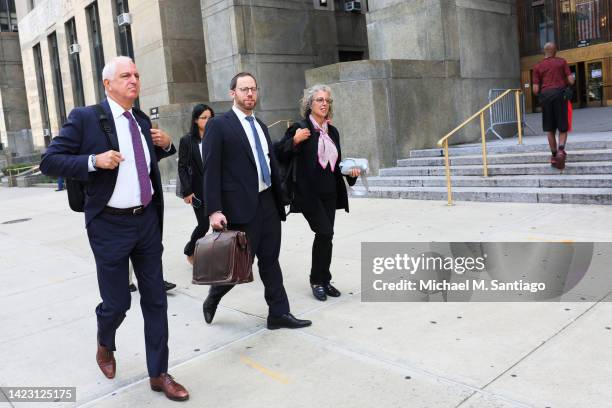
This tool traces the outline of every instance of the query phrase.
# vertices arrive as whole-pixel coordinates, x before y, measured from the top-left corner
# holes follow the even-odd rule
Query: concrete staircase
[[[450,154],[453,194],[453,201],[482,201],[589,204],[612,204],[612,134],[597,140],[584,140],[571,136],[567,146],[568,158],[565,169],[561,171],[549,165],[550,154],[548,145],[543,137],[533,138],[518,146],[515,141],[506,140],[488,145],[489,177],[482,177],[482,157],[480,145],[467,145],[450,148]],[[447,200],[443,149],[412,150],[410,158],[397,161],[397,167],[381,169],[378,177],[369,177],[369,197],[382,198],[397,198],[427,200]],[[362,190],[363,186],[359,182],[356,190]]]

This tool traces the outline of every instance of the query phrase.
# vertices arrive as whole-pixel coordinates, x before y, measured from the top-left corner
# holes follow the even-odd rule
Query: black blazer
[[[319,132],[315,130],[310,120],[306,119],[295,123],[287,130],[283,138],[275,144],[275,152],[280,162],[287,163],[295,156],[297,161],[295,196],[290,208],[290,212],[307,212],[316,210],[315,204],[318,197],[315,176],[318,164],[318,152]],[[338,159],[336,163],[334,173],[336,180],[336,208],[349,211],[348,197],[346,187],[339,166],[342,157],[338,130],[330,124],[328,128],[328,132],[338,151]],[[299,128],[308,128],[311,133],[310,137],[296,146],[293,145],[293,137]],[[346,176],[347,180],[350,186],[355,184],[357,179]]]
[[[113,194],[118,174],[118,167],[113,170],[99,169],[93,172],[88,172],[89,155],[103,153],[111,149],[108,145],[107,138],[102,128],[96,111],[93,106],[74,108],[57,136],[53,140],[42,157],[40,169],[44,174],[54,176],[69,177],[88,182],[86,193],[84,209],[86,226],[100,213],[107,204]],[[153,144],[151,136],[151,122],[147,115],[133,107],[134,116],[141,129],[148,146],[151,159],[150,168],[150,176],[154,190],[152,201],[156,208],[161,230],[163,226],[163,192],[161,182],[161,178],[157,161],[173,154],[177,151],[174,146],[167,152]],[[111,110],[106,99],[100,103],[108,117],[113,133],[111,137],[112,149],[117,151],[119,145],[116,134],[116,130]]]
[[[207,122],[203,144],[204,184],[204,200],[208,215],[218,211],[222,211],[230,224],[247,224],[255,218],[258,202],[259,186],[258,175],[254,156],[246,134],[235,113],[231,110],[224,114],[215,116]],[[280,182],[278,166],[268,131],[267,126],[257,119],[264,132],[268,146],[271,171],[272,190],[276,206],[281,220],[285,220],[285,214],[280,195]]]
[[[199,199],[203,200],[203,163],[199,145],[200,139],[197,135],[194,137],[189,133],[180,139],[179,148],[178,173],[180,180],[183,198],[193,194]]]

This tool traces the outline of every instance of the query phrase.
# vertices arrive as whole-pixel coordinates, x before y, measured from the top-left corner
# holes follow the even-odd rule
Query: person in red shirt
[[[543,130],[546,132],[552,155],[551,160],[551,165],[560,169],[564,169],[566,157],[565,146],[567,139],[567,133],[571,126],[569,116],[571,109],[571,91],[569,87],[573,85],[575,80],[566,61],[562,58],[556,57],[557,46],[551,42],[544,45],[545,58],[533,68],[533,93],[538,95],[542,109]],[[559,135],[559,141],[558,146],[555,135],[558,129]]]

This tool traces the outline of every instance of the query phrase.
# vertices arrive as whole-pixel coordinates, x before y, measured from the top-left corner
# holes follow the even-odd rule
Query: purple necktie
[[[146,158],[141,140],[141,135],[137,123],[132,115],[129,111],[126,111],[122,114],[128,119],[132,142],[136,166],[140,188],[142,206],[146,206],[150,203],[152,198],[151,193],[151,185]]]

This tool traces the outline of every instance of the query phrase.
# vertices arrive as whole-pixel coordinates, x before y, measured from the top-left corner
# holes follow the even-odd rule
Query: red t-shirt
[[[533,70],[533,85],[540,85],[540,91],[553,88],[565,88],[568,84],[567,77],[572,74],[565,59],[557,57],[549,57],[538,63]]]

